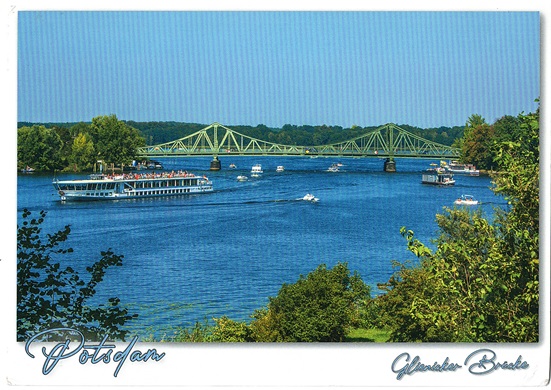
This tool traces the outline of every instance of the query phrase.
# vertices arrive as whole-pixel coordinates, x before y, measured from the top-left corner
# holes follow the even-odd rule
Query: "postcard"
[[[361,8],[334,4],[331,9],[282,4],[163,7],[162,2],[128,6],[20,3],[7,8],[4,150],[8,174],[3,203],[1,270],[4,286],[2,382],[9,386],[396,387],[431,386],[547,386],[549,382],[549,138],[545,132],[543,80],[545,14],[539,2],[493,9]]]

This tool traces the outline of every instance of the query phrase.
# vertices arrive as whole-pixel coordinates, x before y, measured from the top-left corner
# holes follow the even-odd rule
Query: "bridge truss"
[[[430,141],[407,131],[392,123],[386,124],[361,136],[342,142],[325,145],[303,146],[278,144],[254,138],[237,132],[218,123],[214,123],[188,136],[170,142],[139,148],[138,153],[143,157],[181,157],[212,156],[216,158],[223,155],[242,156],[283,156],[358,157],[417,158],[450,159],[459,157],[459,149]]]

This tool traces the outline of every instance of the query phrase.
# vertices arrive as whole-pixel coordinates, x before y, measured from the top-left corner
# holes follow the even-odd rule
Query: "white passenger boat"
[[[422,175],[422,184],[428,184],[442,186],[450,186],[455,184],[455,180],[453,178],[453,174],[449,173],[444,168],[439,167],[435,168],[431,168],[426,170]]]
[[[454,203],[457,205],[477,205],[479,202],[471,195],[462,195],[461,197],[457,199]]]
[[[283,166],[279,165],[281,166],[277,166],[276,171],[277,172],[283,172],[285,170],[284,166]]]
[[[256,174],[262,174],[263,172],[261,164],[256,164],[252,167],[251,172],[251,173]]]
[[[199,176],[183,171],[167,173],[123,174],[112,175],[98,174],[90,175],[90,179],[76,180],[53,180],[53,186],[57,191],[62,201],[113,200],[166,196],[212,192],[213,186],[206,176]]]
[[[473,164],[462,164],[456,161],[452,161],[448,164],[443,161],[441,164],[445,170],[454,174],[460,174],[474,176],[479,176],[479,172]]]

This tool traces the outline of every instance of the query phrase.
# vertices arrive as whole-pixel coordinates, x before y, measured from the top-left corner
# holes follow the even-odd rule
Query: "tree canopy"
[[[18,129],[18,168],[31,167],[38,171],[69,170],[78,171],[91,169],[98,160],[102,160],[106,163],[123,164],[130,164],[137,156],[137,148],[145,145],[145,140],[137,130],[117,119],[115,115],[94,117],[91,124],[78,123],[69,127],[54,125],[50,128],[41,125],[23,126]]]

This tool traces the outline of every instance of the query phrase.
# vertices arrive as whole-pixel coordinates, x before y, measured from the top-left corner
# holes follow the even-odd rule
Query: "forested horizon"
[[[255,126],[245,125],[223,125],[248,136],[276,143],[294,145],[321,145],[340,142],[359,136],[376,129],[384,124],[373,126],[363,126],[353,125],[349,127],[344,127],[337,125],[298,125],[286,124],[281,127],[269,127],[263,124],[259,124]],[[129,126],[138,130],[149,145],[153,145],[172,141],[194,133],[210,125],[206,124],[171,121],[144,121],[120,120]],[[422,128],[405,124],[396,124],[405,130],[431,141],[451,146],[455,140],[463,136],[464,125],[450,127],[444,126],[436,128]],[[92,122],[30,122],[22,121],[18,123],[18,128],[36,125],[41,125],[47,128],[70,128],[80,123],[88,124]]]

